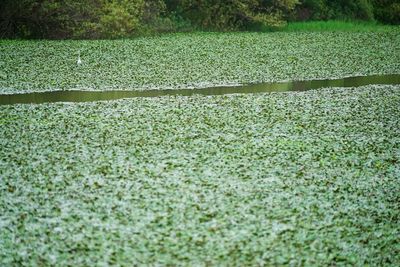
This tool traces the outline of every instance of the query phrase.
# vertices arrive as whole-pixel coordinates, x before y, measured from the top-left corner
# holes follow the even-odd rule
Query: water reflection
[[[106,100],[112,100],[125,98],[144,97],[154,97],[170,95],[180,95],[187,96],[199,94],[202,95],[217,95],[241,93],[283,92],[286,91],[302,91],[327,87],[354,87],[373,84],[400,84],[400,74],[392,75],[380,75],[353,77],[329,80],[316,80],[288,82],[270,83],[253,84],[241,86],[227,87],[214,87],[198,89],[160,90],[134,91],[59,91],[2,95],[0,95],[0,105],[4,105],[22,103],[68,102],[86,102]]]

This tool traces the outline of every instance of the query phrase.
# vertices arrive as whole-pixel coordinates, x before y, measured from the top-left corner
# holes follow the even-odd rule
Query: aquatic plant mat
[[[183,265],[194,266],[314,265],[319,266],[342,265],[400,266],[400,85],[371,85],[355,88],[336,88],[296,92],[210,96],[176,96],[82,103],[19,104],[0,106],[0,266],[38,265],[83,266],[108,265]]]
[[[288,32],[266,33],[200,33],[170,34],[159,37],[147,37],[128,40],[66,41],[34,41],[0,40],[0,94],[52,91],[57,90],[82,90],[86,91],[176,89],[210,87],[285,81],[324,79],[332,79],[345,77],[400,73],[400,27],[385,32]],[[79,52],[82,64],[76,65]]]

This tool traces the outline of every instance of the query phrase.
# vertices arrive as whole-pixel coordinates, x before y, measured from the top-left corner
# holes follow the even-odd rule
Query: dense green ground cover
[[[386,25],[382,25],[376,22],[358,21],[329,20],[327,21],[312,21],[296,22],[292,22],[288,23],[286,27],[280,30],[284,31],[295,32],[310,31],[314,32],[331,31],[359,32],[380,32],[391,31],[395,30],[398,26]]]
[[[400,31],[398,27],[384,32],[327,32],[227,33],[210,33],[176,34],[127,40],[69,41],[20,41],[0,40],[0,93],[70,89],[98,90],[119,89],[128,89],[202,87],[217,85],[250,83],[270,81],[297,80],[316,78],[330,78],[359,75],[400,73]],[[82,65],[76,65],[78,51],[81,51]]]
[[[234,266],[266,264],[317,265],[400,266],[400,180],[400,86],[370,86],[350,89],[324,89],[318,91],[248,95],[143,98],[109,102],[0,106],[0,265],[93,265],[145,263],[200,265],[227,265]],[[392,47],[383,41],[382,47]],[[161,39],[168,43],[171,37]]]

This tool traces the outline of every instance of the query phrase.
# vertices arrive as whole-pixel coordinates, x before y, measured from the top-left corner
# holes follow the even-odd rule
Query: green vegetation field
[[[298,32],[324,32],[328,31],[341,32],[385,32],[394,30],[399,26],[387,25],[382,25],[375,22],[357,21],[330,20],[325,21],[318,20],[316,21],[290,22],[285,27],[281,29],[281,31]]]
[[[77,104],[52,104],[0,106],[0,265],[5,266],[88,266],[148,264],[201,266],[210,265],[242,266],[251,265],[316,265],[399,266],[400,262],[400,86],[369,86],[349,89],[336,88],[296,93],[281,93],[203,97],[163,97]]]
[[[198,87],[207,87],[215,85],[240,84],[273,81],[336,78],[359,75],[400,73],[400,29],[392,26],[383,31],[365,32],[288,32],[266,33],[211,33],[171,34],[160,37],[146,37],[129,40],[67,41],[28,41],[0,40],[0,93],[78,89],[85,90],[134,90]],[[79,66],[76,63],[79,50],[83,64]]]
[[[372,85],[355,88],[327,88],[309,91],[215,96],[170,96],[85,103],[55,103],[0,106],[0,266],[281,266],[400,266],[400,85]],[[38,41],[0,40],[0,94],[60,90],[132,90],[192,88],[273,81],[320,79],[376,74],[400,74],[400,31],[398,27],[386,27],[381,30],[343,31],[304,31],[302,23],[287,27],[287,32],[263,33],[188,33],[120,40],[74,41]],[[76,64],[79,50],[83,64]]]

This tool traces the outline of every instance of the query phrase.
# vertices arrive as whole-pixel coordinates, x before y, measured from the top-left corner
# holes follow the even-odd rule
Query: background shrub
[[[44,0],[40,1],[34,0],[3,0],[0,10],[0,28],[2,37],[33,38],[49,38],[54,39],[71,38],[111,38],[127,36],[131,35],[139,31],[141,18],[144,10],[144,0],[82,0],[78,1],[72,0],[57,1],[51,0]]]
[[[292,11],[299,0],[210,0],[183,0],[179,1],[175,0],[167,0],[166,4],[170,12],[175,12],[196,26],[203,29],[230,30],[236,30],[252,28],[257,25],[262,26],[278,26],[284,24],[286,15]]]
[[[400,24],[400,1],[392,0],[374,0],[374,14],[376,19],[384,23],[391,24]]]
[[[52,39],[75,38],[113,38],[128,37],[147,33],[189,30],[197,29],[226,31],[233,30],[262,30],[280,28],[286,25],[287,20],[301,21],[312,20],[352,20],[375,21],[394,24],[400,24],[400,0],[79,0],[0,0],[0,37],[5,38],[48,38]]]
[[[374,20],[374,11],[373,3],[369,0],[334,0],[336,1],[328,0],[302,0],[301,4],[297,7],[296,14],[297,15],[296,20],[332,20],[334,19],[339,20],[368,20],[366,21]]]
[[[99,18],[98,24],[100,37],[115,38],[133,35],[134,33],[139,31],[140,27],[140,19],[142,16],[144,8],[144,0],[137,0],[133,1],[125,0],[114,0],[103,3]]]

